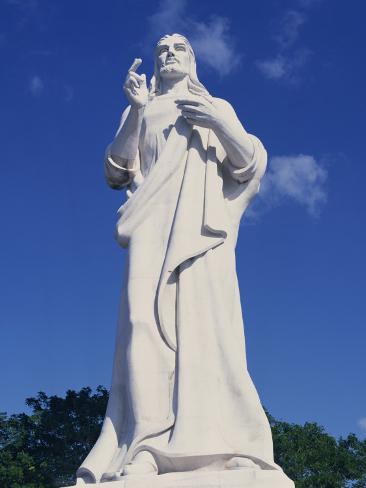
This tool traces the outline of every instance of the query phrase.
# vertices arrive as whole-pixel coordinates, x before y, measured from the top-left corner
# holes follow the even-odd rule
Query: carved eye
[[[166,46],[161,48],[160,47],[159,54],[163,54],[162,53],[167,51],[168,49]]]

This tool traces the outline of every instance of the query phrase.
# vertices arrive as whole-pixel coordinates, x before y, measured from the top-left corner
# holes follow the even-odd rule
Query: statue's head
[[[197,76],[195,55],[189,41],[182,35],[178,34],[164,35],[158,42],[155,49],[154,64],[154,74],[151,80],[150,89],[150,96],[159,95],[161,80],[165,78],[177,79],[178,80],[187,77],[188,88],[193,94],[205,96],[211,98],[205,87],[200,82]]]

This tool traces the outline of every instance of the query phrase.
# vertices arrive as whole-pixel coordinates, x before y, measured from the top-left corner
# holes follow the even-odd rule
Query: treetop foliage
[[[100,431],[104,416],[108,399],[108,391],[100,385],[94,392],[88,386],[78,391],[68,390],[64,398],[57,396],[48,396],[43,392],[39,392],[37,396],[26,400],[26,404],[32,410],[30,415],[24,413],[8,416],[4,413],[0,413],[0,487],[5,488],[52,488],[74,484],[76,470],[95,443]],[[276,420],[267,412],[272,430],[274,443],[275,460],[295,482],[296,488],[366,488],[366,440],[360,440],[353,434],[337,440],[316,423],[294,424]]]

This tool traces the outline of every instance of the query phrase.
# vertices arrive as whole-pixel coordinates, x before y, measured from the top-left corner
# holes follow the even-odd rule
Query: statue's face
[[[156,53],[158,69],[161,77],[181,78],[182,76],[186,76],[189,72],[190,62],[188,48],[186,44],[182,38],[178,36],[169,36],[158,43]]]

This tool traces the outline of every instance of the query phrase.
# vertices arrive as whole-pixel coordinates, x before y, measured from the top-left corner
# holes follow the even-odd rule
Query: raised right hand
[[[128,72],[123,88],[125,94],[128,100],[131,105],[139,108],[145,106],[148,100],[148,91],[146,83],[146,75],[144,74],[140,75],[136,73],[137,68],[141,65],[142,61],[140,58],[136,58],[132,64]]]

